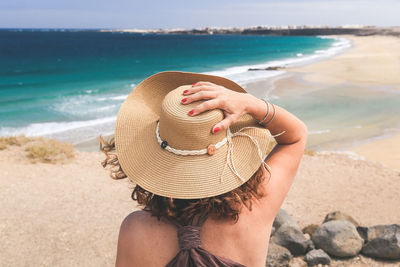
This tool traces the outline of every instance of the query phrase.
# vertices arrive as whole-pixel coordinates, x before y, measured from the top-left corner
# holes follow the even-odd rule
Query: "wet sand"
[[[388,167],[395,169],[400,170],[400,135],[396,135],[390,137],[379,139],[373,141],[367,142],[363,145],[357,146],[352,149],[355,153],[359,154],[371,161],[379,162]]]

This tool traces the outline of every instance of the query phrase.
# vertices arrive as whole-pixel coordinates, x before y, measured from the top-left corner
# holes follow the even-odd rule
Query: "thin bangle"
[[[259,124],[263,124],[261,123],[264,122],[267,118],[269,114],[270,109],[269,104],[265,99],[260,99],[263,100],[267,105],[267,112],[265,116],[262,120],[258,121]]]
[[[266,123],[263,125],[265,126],[271,122],[274,118],[276,111],[274,104],[271,103],[271,104],[273,107],[273,114],[270,120]]]

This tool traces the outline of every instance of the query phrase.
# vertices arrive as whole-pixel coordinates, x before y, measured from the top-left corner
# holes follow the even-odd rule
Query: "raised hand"
[[[212,132],[215,133],[221,130],[225,130],[244,114],[248,113],[248,106],[251,102],[251,98],[249,98],[249,94],[245,93],[236,92],[219,85],[209,82],[201,81],[192,85],[192,87],[184,91],[183,95],[185,96],[180,103],[187,104],[200,100],[207,100],[197,106],[189,112],[189,115],[194,116],[205,111],[218,108],[222,110],[225,116],[225,118],[213,127]]]

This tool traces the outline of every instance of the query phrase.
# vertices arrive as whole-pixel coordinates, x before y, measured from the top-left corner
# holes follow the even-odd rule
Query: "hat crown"
[[[187,150],[194,150],[205,149],[208,145],[217,143],[223,139],[226,135],[226,131],[221,131],[217,133],[212,133],[212,128],[223,119],[223,112],[219,109],[212,109],[193,116],[188,115],[189,111],[206,100],[195,101],[189,104],[182,104],[181,101],[184,98],[183,91],[191,87],[191,85],[182,85],[166,94],[162,102],[159,123],[159,134],[162,140],[167,142],[168,145],[176,149]]]

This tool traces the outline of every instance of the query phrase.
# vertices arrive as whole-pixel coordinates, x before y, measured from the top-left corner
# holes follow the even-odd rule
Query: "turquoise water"
[[[159,71],[174,70],[208,73],[228,77],[241,84],[281,73],[274,71],[249,71],[247,68],[297,64],[330,55],[340,48],[336,39],[313,37],[248,36],[240,35],[167,35],[124,33],[91,31],[62,31],[0,30],[0,136],[19,134],[23,133],[30,136],[43,135],[78,143],[102,134],[112,132],[117,112],[122,102],[133,88],[143,79]]]
[[[349,82],[333,85],[317,85],[318,90],[306,89],[308,84],[303,82],[299,87],[293,86],[285,92],[285,95],[281,95],[273,101],[280,106],[286,108],[304,121],[308,127],[309,133],[307,147],[318,151],[325,150],[334,151],[347,150],[364,142],[389,136],[400,133],[400,93],[396,90],[391,89],[391,86],[377,86],[369,84],[358,84]],[[311,88],[314,84],[309,84]]]

